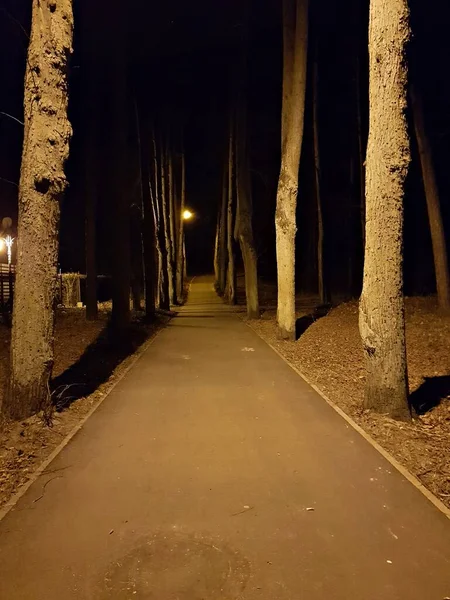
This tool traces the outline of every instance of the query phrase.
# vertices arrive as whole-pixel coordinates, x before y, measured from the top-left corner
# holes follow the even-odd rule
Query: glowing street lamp
[[[191,220],[194,215],[191,211],[186,209],[187,210],[184,210],[182,214],[183,220]]]
[[[11,265],[12,257],[12,247],[14,240],[10,235],[8,235],[4,238],[0,238],[0,251],[2,251],[5,247],[6,245],[7,251],[7,256],[8,264]]]

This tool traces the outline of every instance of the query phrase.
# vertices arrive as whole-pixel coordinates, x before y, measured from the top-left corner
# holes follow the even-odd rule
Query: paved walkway
[[[291,370],[279,357],[214,296],[210,280],[200,279],[193,286],[188,304],[162,333],[86,424],[0,524],[0,600],[145,599],[166,600],[442,600],[450,595],[450,522]]]

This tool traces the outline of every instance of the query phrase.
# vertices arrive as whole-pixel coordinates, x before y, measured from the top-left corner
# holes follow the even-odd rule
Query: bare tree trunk
[[[281,338],[294,340],[296,335],[295,328],[295,255],[296,211],[298,187],[298,175],[303,134],[307,64],[308,30],[308,0],[284,0],[284,30],[283,102],[282,113],[282,158],[280,176],[278,185],[275,223],[276,227],[277,270],[278,276],[278,297],[277,318]]]
[[[322,304],[326,303],[327,299],[324,276],[324,229],[322,205],[320,189],[320,179],[321,175],[320,166],[320,154],[318,132],[318,50],[316,47],[316,54],[313,67],[313,137],[314,155],[316,200],[318,225],[317,252],[318,280],[319,301]]]
[[[156,228],[153,196],[150,178],[150,159],[148,127],[144,126],[143,118],[140,118],[139,109],[136,103],[136,118],[137,138],[139,153],[140,182],[142,202],[142,241],[144,260],[144,285],[145,307],[146,317],[150,320],[154,318],[156,305]]]
[[[153,155],[153,182],[151,199],[155,225],[155,239],[156,261],[155,286],[155,305],[160,308],[165,308],[164,302],[165,276],[165,269],[163,257],[163,247],[164,235],[161,210],[161,193],[162,185],[160,185],[160,171],[158,161],[156,138],[154,127],[152,130],[152,142],[151,140]]]
[[[168,228],[168,254],[170,266],[170,270],[169,270],[171,278],[169,283],[171,304],[176,305],[177,303],[176,292],[176,266],[175,262],[176,258],[176,242],[175,209],[175,196],[173,170],[173,162],[172,149],[170,141],[170,135],[168,135],[167,144],[167,175],[168,189],[167,194]]]
[[[11,375],[9,389],[2,407],[3,414],[14,419],[23,419],[41,410],[47,411],[51,405],[49,385],[54,359],[54,337],[60,204],[67,183],[64,171],[64,165],[69,153],[69,144],[72,131],[67,115],[68,96],[67,79],[68,61],[72,52],[73,20],[71,0],[60,0],[57,5],[49,0],[32,0],[32,22],[26,69],[24,107],[24,136],[19,193],[18,250],[11,347]]]
[[[167,155],[161,142],[161,229],[163,236],[161,245],[163,257],[163,270],[164,278],[162,290],[163,292],[163,307],[169,311],[170,305],[173,298],[173,276],[171,256],[170,221],[169,204],[170,204],[167,181]]]
[[[416,138],[421,164],[430,228],[434,261],[438,302],[440,309],[446,311],[450,310],[450,283],[447,250],[438,189],[432,158],[432,152],[425,126],[423,109],[421,99],[417,92],[410,86],[410,93]]]
[[[222,190],[222,195],[220,211],[219,247],[219,292],[221,296],[225,294],[227,271],[227,203],[228,199],[227,192],[227,176],[228,164],[224,164],[224,168]]]
[[[176,292],[178,301],[181,302],[183,298],[184,286],[184,225],[183,214],[186,204],[186,168],[184,146],[182,143],[181,158],[181,199],[178,218],[179,218],[177,251],[176,272],[177,289]]]
[[[233,184],[234,180],[233,173],[234,156],[233,152],[234,144],[234,133],[233,112],[230,111],[229,129],[228,158],[228,183],[227,188],[228,192],[227,205],[227,266],[226,299],[231,304],[236,304],[236,277],[235,260],[233,235],[234,227],[234,188]]]
[[[250,167],[249,144],[247,126],[247,98],[246,94],[247,80],[247,58],[244,51],[242,60],[241,87],[241,92],[238,100],[236,130],[236,177],[237,201],[235,231],[235,236],[239,242],[244,265],[247,314],[248,319],[255,319],[260,317],[258,290],[257,257],[253,236],[252,215],[252,194],[250,174]]]
[[[407,104],[407,70],[405,50],[410,34],[407,0],[370,0],[369,48],[369,92],[370,110],[366,170],[366,240],[363,290],[360,302],[359,322],[365,357],[367,375],[364,407],[398,418],[409,418],[404,310],[402,261],[404,184],[410,160],[409,142],[405,112]]]
[[[129,106],[127,100],[127,76],[125,56],[125,35],[120,6],[117,1],[112,3],[108,31],[108,47],[110,54],[104,67],[109,91],[108,114],[108,138],[105,145],[105,152],[108,157],[108,175],[107,184],[111,207],[111,234],[113,254],[112,269],[112,312],[111,323],[116,334],[121,335],[128,327],[130,320],[131,254],[130,243],[130,206],[128,185],[129,181],[129,166],[127,140]]]

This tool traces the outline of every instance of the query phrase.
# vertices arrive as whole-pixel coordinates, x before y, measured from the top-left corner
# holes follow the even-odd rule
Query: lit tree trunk
[[[230,111],[229,137],[228,150],[228,183],[227,188],[228,192],[227,205],[227,270],[226,299],[231,304],[236,304],[236,279],[235,260],[233,236],[234,226],[234,218],[233,169],[234,158],[233,157],[234,140],[233,129],[233,113]]]
[[[282,130],[282,156],[280,176],[278,185],[275,223],[278,285],[278,295],[277,318],[281,338],[295,340],[295,253],[296,211],[298,187],[298,176],[303,135],[307,65],[308,29],[308,0],[283,0],[284,40]]]
[[[316,48],[316,55],[313,67],[313,139],[314,155],[315,185],[318,229],[317,248],[318,284],[319,300],[321,304],[326,303],[327,299],[325,288],[324,273],[324,229],[322,205],[320,189],[320,179],[321,175],[320,166],[320,157],[318,131],[318,52]]]
[[[364,407],[398,418],[408,418],[410,414],[407,399],[407,377],[402,264],[404,184],[410,160],[409,140],[405,115],[407,86],[407,70],[405,49],[410,33],[407,0],[370,0],[369,48],[369,135],[366,166],[366,239],[363,289],[360,303],[359,322],[365,357],[367,374]]]
[[[60,204],[67,182],[63,167],[69,153],[71,128],[67,115],[68,96],[67,79],[68,61],[72,52],[73,20],[71,0],[61,0],[57,3],[49,0],[32,0],[32,22],[26,69],[24,105],[24,138],[19,193],[17,273],[14,303],[11,348],[11,376],[9,389],[2,408],[4,415],[14,419],[23,419],[41,410],[47,411],[51,404],[49,385],[54,359],[54,337]]]
[[[173,170],[173,162],[172,149],[170,141],[170,135],[168,135],[167,146],[167,180],[168,184],[167,195],[168,225],[168,253],[170,265],[170,281],[169,285],[170,289],[170,298],[171,304],[176,305],[177,303],[176,292],[176,267],[175,263],[176,251],[175,247],[176,243],[175,208],[175,196]]]
[[[183,297],[184,279],[184,227],[183,214],[186,204],[186,171],[184,145],[182,146],[181,157],[181,199],[178,218],[179,219],[177,253],[176,270],[177,292],[177,297],[178,301],[181,301]]]
[[[170,306],[173,296],[173,276],[171,256],[170,221],[169,204],[170,204],[167,181],[167,155],[161,142],[161,229],[163,236],[161,247],[163,255],[163,270],[164,278],[162,290],[163,292],[163,307],[169,311]]]
[[[239,242],[244,266],[247,315],[248,319],[255,319],[260,317],[258,292],[257,257],[253,236],[252,215],[252,195],[250,173],[250,162],[247,123],[247,99],[246,95],[247,71],[246,58],[244,54],[242,62],[241,92],[239,96],[237,112],[236,135],[236,178],[237,198],[235,232],[235,237]]]
[[[441,211],[439,195],[435,172],[432,159],[432,153],[424,122],[424,113],[420,97],[411,86],[410,93],[416,138],[420,158],[431,234],[438,301],[439,307],[446,312],[450,309],[450,283],[446,243]]]
[[[153,177],[152,198],[153,202],[153,211],[155,223],[155,246],[157,258],[156,259],[155,290],[155,300],[156,306],[162,309],[171,307],[166,307],[164,301],[164,297],[168,297],[168,290],[165,294],[166,269],[163,256],[164,238],[164,232],[162,219],[161,198],[160,171],[158,163],[158,158],[155,132],[153,128],[152,133],[153,169],[152,171]]]

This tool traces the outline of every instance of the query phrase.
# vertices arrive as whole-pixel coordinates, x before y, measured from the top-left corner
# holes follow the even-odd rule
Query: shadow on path
[[[107,381],[118,365],[131,355],[163,325],[168,321],[166,316],[151,323],[142,320],[132,323],[127,331],[119,337],[114,335],[109,325],[104,329],[93,343],[88,346],[82,356],[64,372],[53,380],[51,386],[53,403],[57,411],[61,411],[70,406],[74,401],[92,394],[99,386]]]

